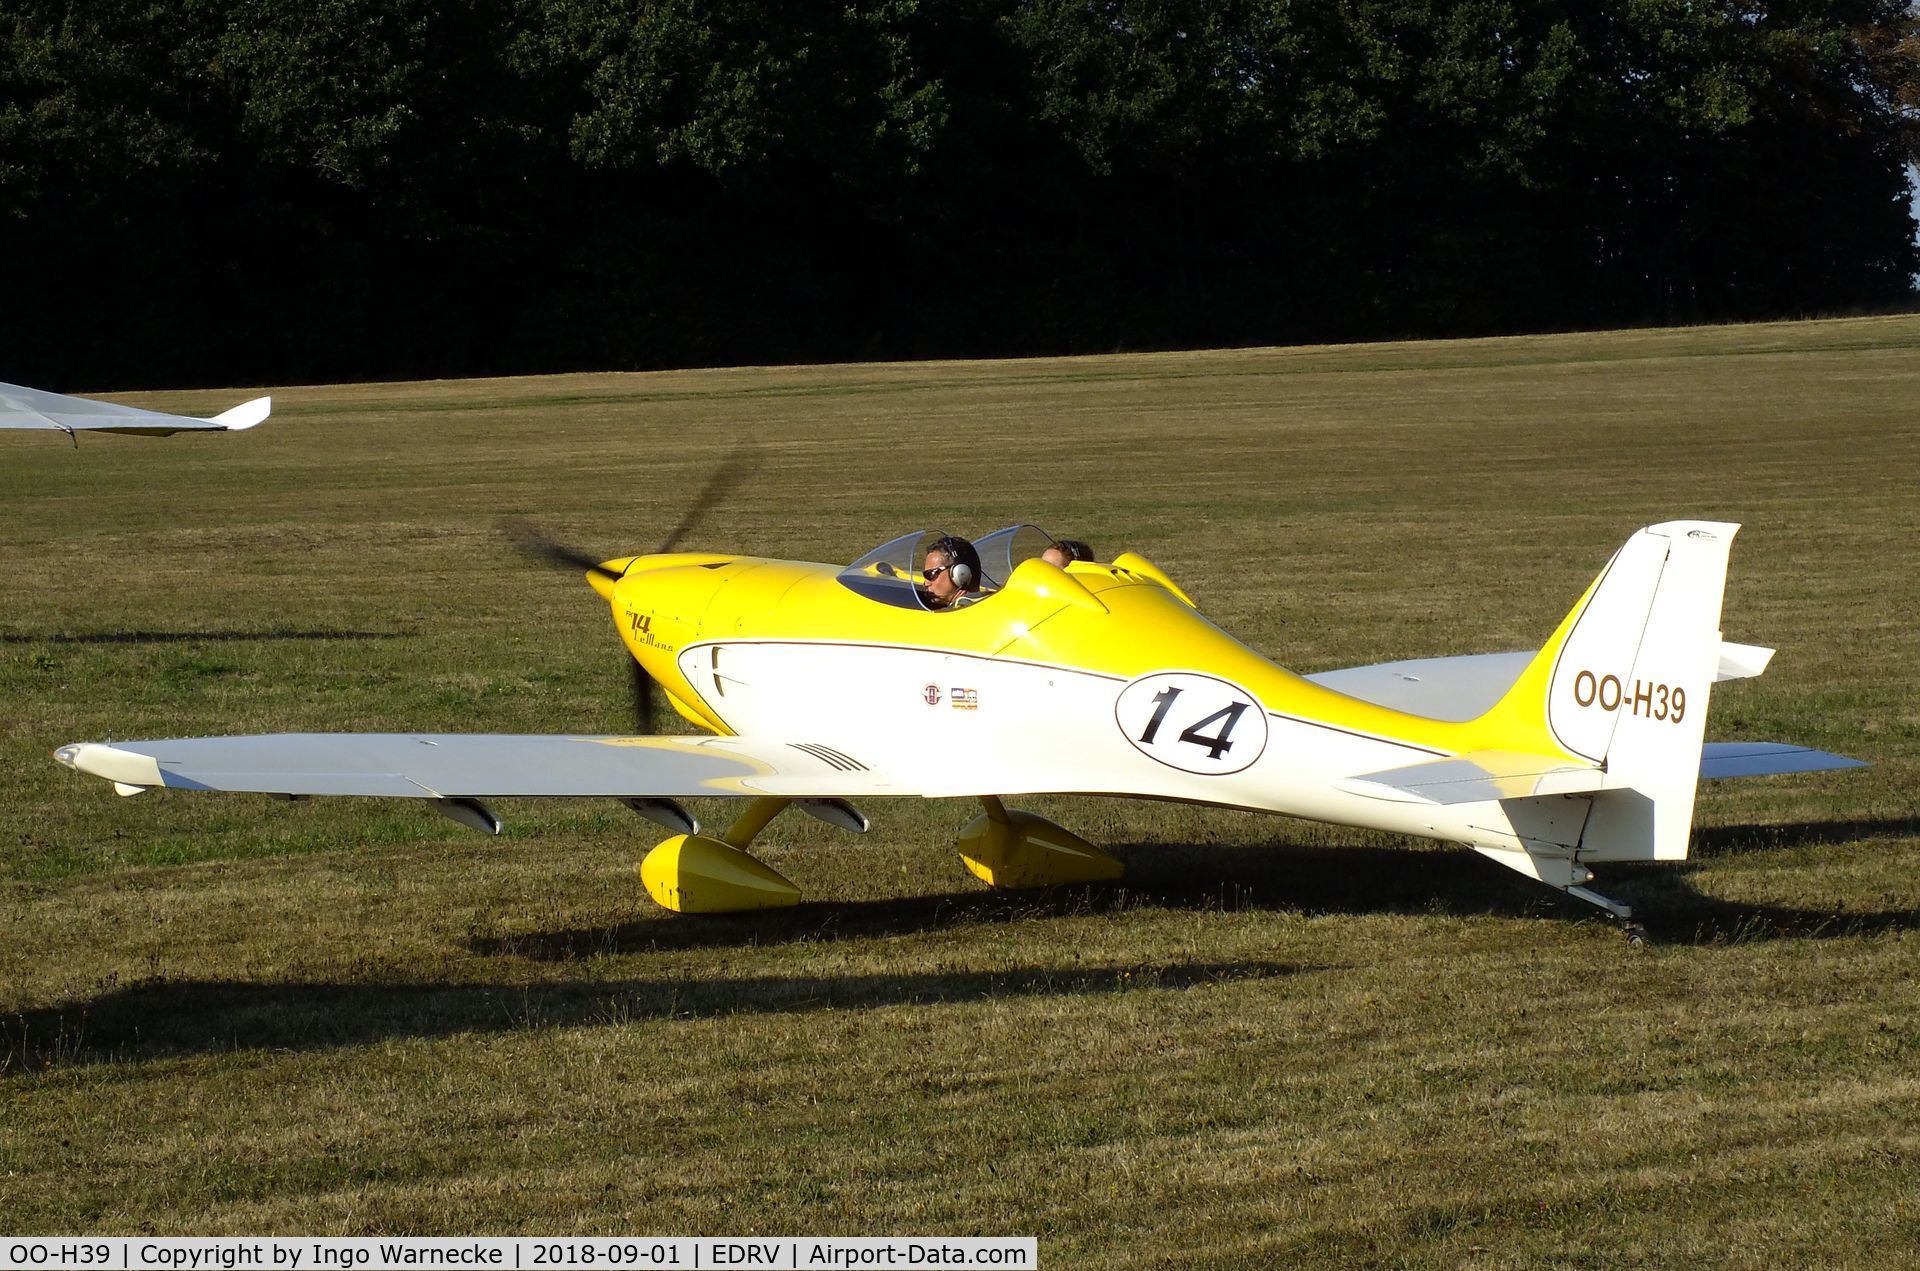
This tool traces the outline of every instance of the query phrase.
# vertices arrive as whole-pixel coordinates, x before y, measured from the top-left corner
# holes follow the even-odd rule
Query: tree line
[[[1920,116],[1920,22],[1905,0],[422,0],[10,0],[0,24],[0,378],[58,388],[323,380],[1319,341],[1773,317],[1908,304],[1918,267],[1906,179]]]

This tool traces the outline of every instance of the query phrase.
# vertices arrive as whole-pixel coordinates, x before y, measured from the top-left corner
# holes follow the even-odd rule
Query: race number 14
[[[1245,690],[1225,681],[1193,673],[1163,671],[1135,681],[1121,692],[1115,706],[1116,722],[1133,747],[1157,761],[1188,772],[1219,775],[1240,771],[1251,765],[1264,749],[1268,733],[1266,714]]]
[[[1248,702],[1235,701],[1198,721],[1178,734],[1180,741],[1207,747],[1210,758],[1218,760],[1233,746],[1229,737],[1241,714],[1250,707]],[[1144,746],[1155,742],[1160,726],[1183,690],[1178,687],[1168,687],[1155,694],[1156,709],[1139,740]],[[1217,734],[1207,735],[1202,730],[1216,722],[1220,725]]]

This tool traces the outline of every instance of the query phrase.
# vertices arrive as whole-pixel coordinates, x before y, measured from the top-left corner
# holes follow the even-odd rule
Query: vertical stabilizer
[[[1686,858],[1711,687],[1718,673],[1721,642],[1719,628],[1729,550],[1738,525],[1713,522],[1671,522],[1643,530],[1632,540],[1664,541],[1664,558],[1640,635],[1628,660],[1624,641],[1614,658],[1602,661],[1602,650],[1580,653],[1557,668],[1549,698],[1551,723],[1556,729],[1563,700],[1584,724],[1604,715],[1612,720],[1603,760],[1609,774],[1631,788],[1598,796],[1582,842],[1581,860],[1678,859]]]
[[[1686,856],[1710,690],[1718,672],[1722,645],[1719,624],[1729,550],[1737,524],[1677,520],[1641,529],[1627,541],[1496,710],[1510,719],[1543,710],[1546,731],[1564,751],[1603,766],[1614,788],[1596,795],[1578,850],[1579,860],[1682,859]]]

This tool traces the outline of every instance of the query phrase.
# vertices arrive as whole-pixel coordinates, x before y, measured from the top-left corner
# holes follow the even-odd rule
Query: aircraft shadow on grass
[[[1333,845],[1300,845],[1280,840],[1253,846],[1130,844],[1105,848],[1127,867],[1123,881],[1022,892],[970,891],[903,899],[810,903],[761,913],[688,917],[662,915],[619,925],[472,939],[466,945],[474,954],[556,961],[657,950],[763,946],[819,940],[855,940],[1021,920],[1159,908],[1198,911],[1272,910],[1320,914],[1545,917],[1610,926],[1610,921],[1586,905],[1517,878],[1472,852]],[[1827,938],[1920,927],[1920,907],[1857,912],[1734,903],[1701,892],[1688,881],[1706,859],[1891,835],[1920,835],[1920,818],[1712,828],[1698,832],[1693,862],[1606,866],[1606,879],[1659,943],[1700,945],[1777,938]]]
[[[114,989],[87,1001],[0,1017],[0,1079],[51,1068],[106,1062],[144,1062],[190,1055],[258,1050],[321,1051],[398,1039],[639,1022],[1044,996],[1084,996],[1277,978],[1323,969],[1275,962],[1235,961],[1000,969],[995,971],[693,979],[669,978],[535,984],[261,984],[236,981],[153,981]]]
[[[1045,996],[1079,996],[1279,978],[1335,968],[1269,960],[1036,966],[1010,970],[702,979],[642,978],[538,984],[258,984],[235,981],[154,981],[116,988],[85,1001],[0,1017],[0,1077],[73,1064],[138,1061],[242,1050],[320,1051],[393,1039],[585,1025]],[[760,914],[648,919],[610,927],[470,939],[475,955],[570,962],[623,953],[867,938],[1142,909],[1563,918],[1601,925],[1590,909],[1528,886],[1471,853],[1277,843],[1241,847],[1135,844],[1112,849],[1130,870],[1124,883],[1017,893],[974,891],[916,898],[846,903],[820,902]],[[1656,943],[1705,945],[1869,935],[1920,926],[1920,907],[1852,912],[1728,902],[1702,893],[1687,880],[1698,865],[1612,866],[1607,877],[1622,897],[1638,905]],[[1702,858],[1920,833],[1920,820],[1908,819],[1731,827],[1703,830],[1695,848]]]
[[[1741,855],[1787,848],[1814,846],[1878,837],[1920,837],[1920,816],[1846,821],[1826,821],[1763,825],[1738,825],[1696,828],[1691,842],[1694,858]]]

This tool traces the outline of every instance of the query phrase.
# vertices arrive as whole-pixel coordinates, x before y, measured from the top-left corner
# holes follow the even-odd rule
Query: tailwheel
[[[1633,911],[1631,907],[1595,892],[1584,886],[1570,886],[1564,889],[1571,895],[1605,910],[1618,922],[1623,935],[1629,945],[1635,947],[1645,946],[1648,942],[1647,929],[1640,923],[1633,920]],[[1591,879],[1590,870],[1586,878]]]
[[[723,837],[684,833],[668,838],[649,851],[637,869],[648,895],[665,908],[682,913],[732,913],[797,905],[801,892],[790,880],[743,850],[789,801],[764,797],[753,802]]]
[[[982,798],[986,811],[963,829],[955,843],[968,870],[990,886],[1013,889],[1116,879],[1122,875],[1122,863],[1062,827],[1032,813],[1006,809],[997,798]]]

